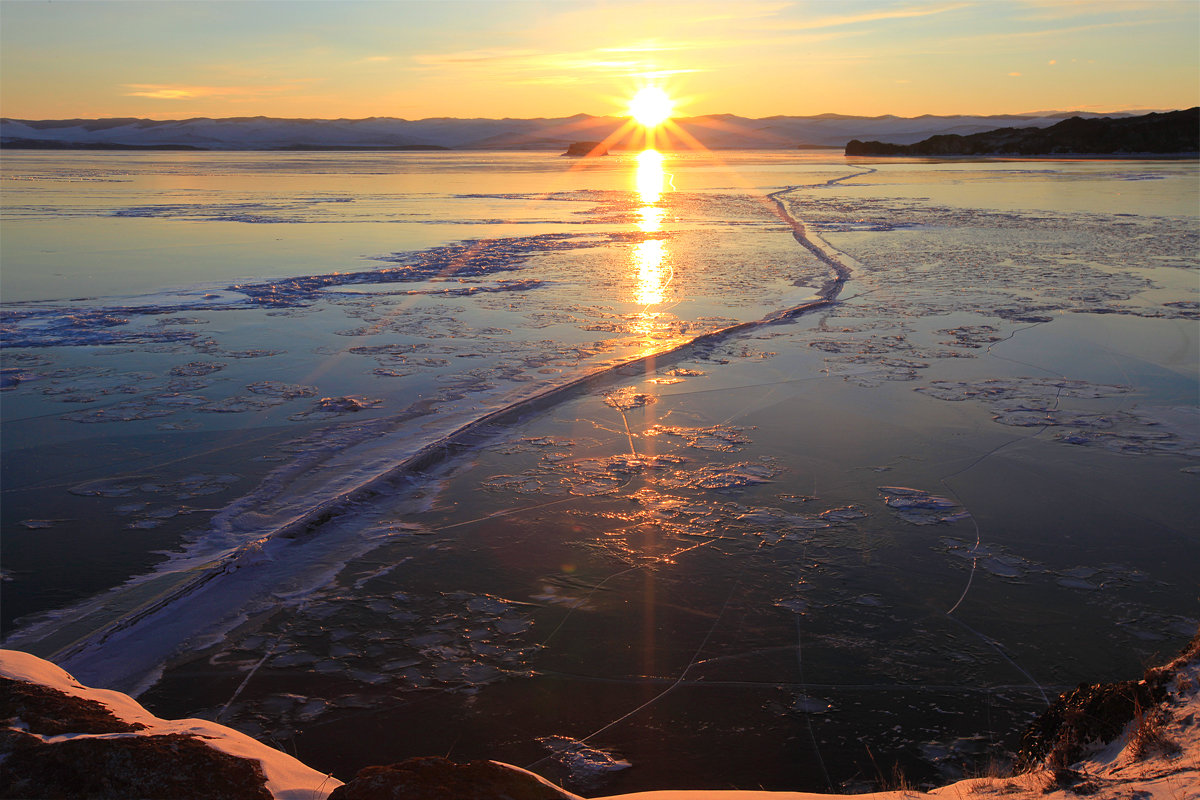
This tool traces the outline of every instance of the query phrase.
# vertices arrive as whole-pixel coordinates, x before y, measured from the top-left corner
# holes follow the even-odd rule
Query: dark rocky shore
[[[1059,155],[1193,155],[1200,151],[1200,106],[1188,110],[1149,114],[1137,117],[1088,119],[1073,117],[1046,128],[1004,128],[964,136],[955,134],[936,135],[914,144],[906,145],[853,139],[846,145],[845,156],[862,156]]]

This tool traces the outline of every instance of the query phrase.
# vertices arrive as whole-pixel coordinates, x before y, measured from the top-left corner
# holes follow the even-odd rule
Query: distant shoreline
[[[446,151],[454,149],[445,146],[420,144],[363,146],[353,145],[295,145],[264,148],[208,148],[184,144],[151,144],[141,145],[103,142],[91,143],[67,143],[48,140],[22,140],[0,141],[0,149],[46,150],[129,151],[247,152],[314,151]]]
[[[524,119],[438,118],[414,120],[386,117],[359,119],[298,119],[265,117],[195,118],[172,120],[125,118],[38,120],[0,118],[0,147],[7,149],[58,149],[113,150],[126,149],[336,151],[476,150],[561,151],[578,141],[604,142],[608,150],[641,149],[647,137],[628,126],[628,117],[579,115],[569,117]],[[829,114],[753,118],[724,114],[673,118],[673,127],[655,137],[663,150],[692,146],[712,150],[817,150],[846,148],[852,141],[915,143],[939,136],[961,137],[996,131],[1002,126],[1046,130],[1068,123],[1068,127],[1100,119],[1106,124],[1129,120],[1135,127],[1139,118],[1126,111],[1104,118],[1091,111],[1055,112],[1028,115],[864,116]],[[1088,139],[1066,141],[1053,150],[1096,152],[1157,150],[1161,152],[1196,150],[1195,136],[1174,141],[1158,139],[1153,147],[1136,140],[1094,148]],[[1018,148],[1022,152],[1054,152],[1038,146]],[[1018,151],[1016,147],[1000,146],[995,151]]]
[[[262,148],[206,148],[192,145],[174,144],[136,145],[113,143],[63,143],[33,140],[17,142],[0,142],[0,150],[71,152],[143,152],[238,153],[353,152],[359,153],[416,152],[443,152],[460,153],[483,152],[540,153],[560,155],[557,150],[546,148],[457,148],[434,145],[361,146],[345,145],[303,145]],[[855,161],[960,162],[965,161],[988,162],[1021,161],[1094,161],[1115,160],[1142,161],[1177,161],[1200,160],[1200,152],[1181,152],[1177,153],[1075,153],[1024,155],[1016,153],[1004,154],[884,155],[847,155],[840,153],[844,158]],[[842,151],[843,147],[832,145],[802,145],[793,147],[779,147],[707,148],[713,152],[799,153],[809,151]],[[613,149],[612,154],[637,153],[636,149],[625,150]]]
[[[1122,160],[1139,161],[1167,161],[1200,160],[1200,152],[1181,152],[1179,153],[1076,153],[1023,155],[1018,153],[998,154],[894,155],[847,155],[843,157],[857,161],[959,162],[964,161],[994,162],[1013,161],[1118,161]]]

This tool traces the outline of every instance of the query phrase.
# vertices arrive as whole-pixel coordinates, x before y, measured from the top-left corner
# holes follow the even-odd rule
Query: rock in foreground
[[[249,800],[320,800],[341,783],[250,737],[216,723],[201,719],[164,720],[154,716],[126,694],[82,686],[69,674],[50,663],[26,653],[0,649],[0,762],[0,798],[92,798],[96,800],[147,798]]]
[[[443,800],[448,797],[457,800],[580,800],[576,796],[560,789],[531,773],[501,763],[479,760],[459,765],[441,757],[411,758],[389,766],[372,766],[361,770],[355,778],[329,795],[329,800]]]
[[[178,734],[103,738],[88,737],[49,742],[38,736],[9,730],[4,743],[4,779],[0,797],[17,798],[55,797],[124,800],[128,798],[171,798],[179,800],[207,800],[220,797],[229,800],[272,800],[261,765],[256,761],[232,756],[208,746],[202,739]]]

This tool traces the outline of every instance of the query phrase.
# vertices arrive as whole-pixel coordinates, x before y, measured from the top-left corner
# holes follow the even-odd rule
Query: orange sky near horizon
[[[825,0],[714,2],[475,0],[356,2],[237,0],[230,2],[98,0],[45,3],[0,1],[0,115],[25,119],[136,117],[155,119],[246,116],[325,118],[548,117],[627,114],[629,98],[643,85],[661,85],[676,101],[676,116],[728,113],[751,117],[832,113],[859,115],[992,114],[1055,110],[1106,111],[1185,108],[1200,104],[1200,4],[1191,0],[996,0],[984,3],[961,0]]]

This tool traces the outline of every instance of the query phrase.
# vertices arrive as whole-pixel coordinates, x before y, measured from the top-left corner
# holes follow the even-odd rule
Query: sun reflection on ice
[[[635,246],[633,258],[637,272],[636,276],[637,282],[635,298],[636,302],[645,306],[661,304],[664,299],[664,293],[668,279],[667,275],[668,271],[664,265],[665,253],[665,243],[661,240],[656,239],[640,242]],[[658,315],[644,310],[642,316],[651,320]]]
[[[636,185],[639,198],[644,205],[653,205],[661,199],[665,177],[663,166],[664,158],[662,154],[652,149],[647,149],[637,155]]]
[[[665,301],[667,287],[673,276],[668,256],[667,241],[661,238],[648,238],[635,245],[632,253],[633,301],[643,306],[633,330],[640,337],[649,338],[655,331],[664,312],[651,307],[660,305]],[[637,209],[639,217],[637,227],[643,234],[661,233],[666,212],[659,204],[668,178],[663,168],[664,158],[660,152],[649,149],[638,153],[635,184],[638,197],[642,205]]]

